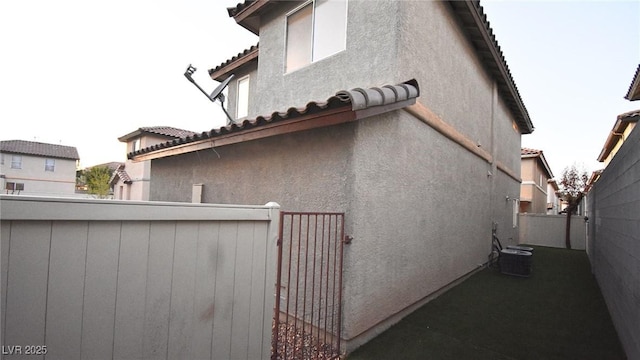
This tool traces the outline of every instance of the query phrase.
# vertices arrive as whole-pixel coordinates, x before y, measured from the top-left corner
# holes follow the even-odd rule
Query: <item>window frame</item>
[[[316,42],[316,38],[315,34],[317,30],[316,25],[316,11],[318,0],[308,0],[285,14],[284,41],[285,48],[284,51],[284,60],[283,65],[285,74],[291,73],[315,63],[340,53],[346,50],[348,27],[348,0],[334,0],[336,1],[344,1],[344,31],[341,45],[338,50],[322,57],[316,58],[315,54]],[[310,38],[310,50],[309,59],[304,63],[290,70],[288,64],[289,44],[289,18],[311,4],[311,19]]]
[[[55,172],[55,159],[51,158],[46,158],[45,161],[45,172]],[[49,164],[49,162],[52,162],[52,164]]]
[[[137,151],[141,149],[141,139],[139,138],[137,138],[133,141],[132,146],[132,150],[133,152]]]
[[[22,169],[22,156],[20,155],[12,155],[11,165],[11,169]],[[18,159],[18,161],[15,160]]]
[[[248,116],[250,87],[251,82],[250,77],[250,73],[238,79],[236,83],[236,119],[245,118]],[[244,111],[242,116],[240,113],[241,95],[240,88],[241,83],[243,83],[246,82],[246,97],[242,96],[244,100],[243,105],[243,109]]]

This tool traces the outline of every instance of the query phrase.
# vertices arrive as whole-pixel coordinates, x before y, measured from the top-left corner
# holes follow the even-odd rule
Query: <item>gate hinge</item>
[[[343,243],[348,245],[352,243],[353,238],[352,236],[346,235],[345,237],[344,235]]]

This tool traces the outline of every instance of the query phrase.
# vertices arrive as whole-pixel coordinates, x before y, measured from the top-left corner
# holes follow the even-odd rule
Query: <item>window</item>
[[[11,191],[12,195],[15,191],[23,191],[24,189],[24,183],[21,183],[7,182],[5,186],[6,193],[8,193]]]
[[[249,88],[249,75],[241,78],[237,81],[237,85],[236,118],[242,118],[248,115]]]
[[[347,0],[314,0],[291,12],[287,17],[286,44],[286,72],[290,72],[339,52],[346,48],[346,34]]]
[[[140,150],[141,146],[141,143],[140,138],[138,138],[134,140],[133,145],[133,150],[134,152]]]
[[[45,171],[54,172],[55,170],[55,159],[45,159]]]
[[[12,158],[11,168],[14,169],[21,169],[22,167],[22,157],[19,155],[13,155]]]

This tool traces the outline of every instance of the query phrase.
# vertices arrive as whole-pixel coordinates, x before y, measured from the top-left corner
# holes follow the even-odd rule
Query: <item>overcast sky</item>
[[[2,124],[0,140],[23,139],[77,146],[83,167],[111,161],[125,161],[125,146],[116,139],[143,126],[167,125],[195,131],[206,131],[224,124],[224,116],[219,106],[208,101],[182,74],[190,63],[197,67],[196,80],[210,92],[217,84],[208,77],[207,71],[257,42],[257,38],[228,17],[226,7],[235,5],[238,1],[216,0],[114,0],[110,1],[70,0],[4,1],[0,7],[0,117]],[[563,168],[576,162],[591,171],[601,167],[596,159],[618,114],[640,108],[640,103],[623,100],[640,60],[640,1],[615,2],[482,1],[486,12],[535,127],[534,134],[523,136],[523,145],[543,150],[555,175],[559,178]],[[381,84],[353,84],[357,86],[373,86]]]

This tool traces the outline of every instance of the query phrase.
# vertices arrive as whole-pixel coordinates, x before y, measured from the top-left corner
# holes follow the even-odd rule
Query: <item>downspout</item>
[[[491,218],[492,224],[497,222],[497,213],[495,206],[497,205],[495,200],[496,194],[496,177],[498,169],[497,168],[497,154],[496,131],[495,127],[497,122],[495,116],[497,105],[497,84],[495,80],[492,83],[491,112],[490,128],[491,130],[490,134],[491,148],[490,148],[492,159],[490,163],[490,169],[488,175],[490,183],[490,196],[489,203],[491,211]],[[501,225],[497,229],[504,228],[504,224]]]

